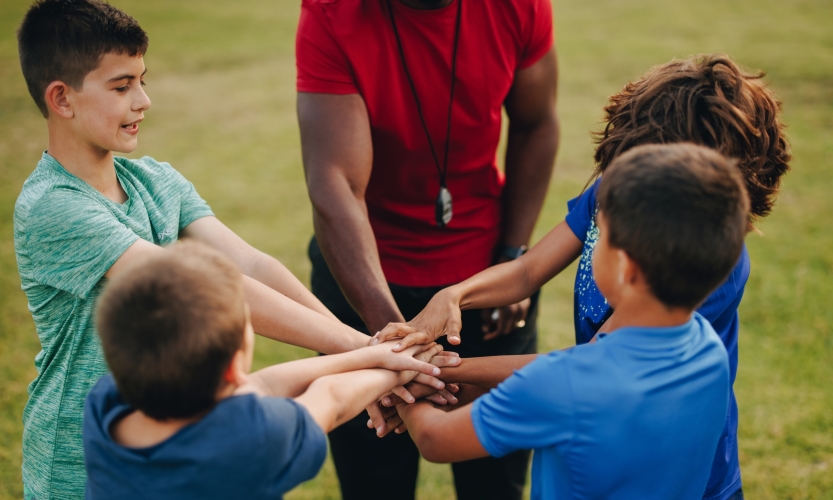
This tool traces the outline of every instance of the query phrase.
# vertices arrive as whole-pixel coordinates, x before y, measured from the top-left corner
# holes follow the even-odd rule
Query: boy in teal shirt
[[[26,180],[14,210],[14,244],[22,283],[43,349],[35,358],[38,375],[29,388],[30,397],[24,411],[23,480],[26,498],[83,498],[85,481],[81,434],[84,397],[107,369],[93,321],[93,306],[107,279],[118,276],[126,266],[150,255],[183,236],[198,239],[226,254],[241,269],[255,331],[271,338],[331,354],[367,346],[368,338],[335,320],[334,316],[278,261],[252,248],[214,217],[212,211],[190,183],[169,165],[146,157],[136,161],[113,156],[113,151],[130,152],[136,148],[139,125],[151,103],[143,88],[145,70],[143,59],[149,41],[137,21],[114,7],[95,0],[41,0],[29,9],[18,33],[20,62],[30,93],[47,121],[49,145],[33,174]],[[426,363],[390,357],[388,369],[414,369],[432,375],[436,368]],[[439,387],[442,383],[422,374],[422,381]]]

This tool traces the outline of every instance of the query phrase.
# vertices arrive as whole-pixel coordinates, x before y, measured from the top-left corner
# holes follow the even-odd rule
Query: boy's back
[[[251,394],[223,399],[202,419],[182,429],[165,441],[147,448],[129,448],[116,443],[111,436],[112,423],[134,410],[119,393],[111,374],[101,380],[90,393],[84,419],[84,430],[88,472],[87,499],[119,498],[123,500],[151,498],[162,499],[220,498],[276,499],[298,484],[315,476],[324,462],[327,448],[325,435],[306,410],[291,399],[258,396]]]
[[[596,343],[542,356],[473,404],[472,419],[479,441],[490,454],[498,456],[519,448],[534,448],[532,498],[701,498],[708,476],[709,468],[725,418],[729,392],[729,375],[727,354],[714,330],[702,316],[696,313],[689,323],[671,328],[624,328]]]

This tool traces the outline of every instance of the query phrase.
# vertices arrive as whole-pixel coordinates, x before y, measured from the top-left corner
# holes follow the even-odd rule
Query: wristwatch
[[[527,250],[527,246],[523,245],[519,247],[515,247],[507,245],[502,245],[501,249],[500,256],[509,260],[514,260],[518,258],[523,255]]]

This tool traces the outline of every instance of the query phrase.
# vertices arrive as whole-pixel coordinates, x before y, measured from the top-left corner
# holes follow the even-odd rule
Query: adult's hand
[[[494,309],[482,309],[482,329],[484,333],[484,340],[489,341],[499,337],[512,334],[517,329],[522,328],[525,324],[527,316],[531,303],[531,299],[527,298],[517,303]]]

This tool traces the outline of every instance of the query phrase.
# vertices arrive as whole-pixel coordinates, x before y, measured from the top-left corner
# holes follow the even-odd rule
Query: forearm
[[[326,196],[326,201],[314,202],[314,222],[316,237],[329,268],[351,306],[356,310],[371,333],[381,330],[387,323],[404,321],[387,284],[382,270],[374,235],[368,219],[364,202],[348,196]],[[343,201],[337,203],[337,197]]]
[[[472,423],[471,414],[472,405],[448,412],[437,409],[427,402],[418,402],[410,405],[401,404],[396,406],[399,414],[407,426],[409,434],[424,458],[431,462],[442,463],[458,462],[488,456],[486,451],[479,442]]]
[[[309,388],[310,384],[321,377],[379,366],[380,361],[372,348],[368,350],[361,349],[334,355],[313,357],[279,364],[258,371],[250,375],[250,381],[260,387],[267,395],[285,397],[297,397]]]
[[[444,368],[439,378],[447,383],[463,383],[485,388],[493,388],[510,376],[517,370],[525,366],[536,358],[538,354],[529,354],[525,355],[512,355],[471,358],[464,358],[458,366]]]
[[[254,279],[244,276],[244,289],[251,311],[251,319],[254,330],[259,334],[272,339],[328,354],[341,353],[368,345],[367,336],[329,317],[312,310],[296,302]]]
[[[378,369],[366,369],[335,375],[325,376],[314,381],[302,395],[296,398],[297,402],[305,406],[324,432],[328,432],[356,416],[368,406],[401,382],[399,373]]]
[[[514,125],[510,119],[507,148],[505,160],[506,170],[506,182],[503,193],[503,243],[515,247],[528,244],[545,199],[552,174],[558,145],[559,131],[558,120],[553,108],[552,113],[547,113],[533,126]]]
[[[322,304],[320,300],[316,297],[278,260],[255,249],[254,257],[243,270],[244,274],[279,292],[292,300],[308,308],[332,319],[337,320],[334,314]]]

